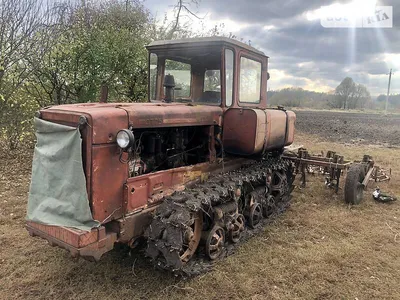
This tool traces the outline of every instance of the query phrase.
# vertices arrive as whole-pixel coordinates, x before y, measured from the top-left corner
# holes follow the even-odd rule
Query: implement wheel
[[[345,183],[344,194],[346,202],[354,205],[359,204],[362,200],[363,196],[364,186],[362,183],[366,175],[365,170],[365,165],[361,164],[353,164],[348,171]]]

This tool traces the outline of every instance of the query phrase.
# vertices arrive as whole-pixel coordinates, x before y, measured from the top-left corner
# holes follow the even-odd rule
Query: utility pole
[[[388,87],[386,100],[385,111],[385,115],[387,114],[388,104],[390,91],[391,79],[392,73],[392,69],[390,69],[389,78]]]

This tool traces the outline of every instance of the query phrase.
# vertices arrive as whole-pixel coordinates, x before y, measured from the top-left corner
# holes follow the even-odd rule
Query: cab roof
[[[265,56],[265,55],[262,51],[255,49],[255,48],[244,43],[231,38],[221,37],[216,36],[214,37],[205,37],[193,38],[170,40],[164,40],[154,41],[149,44],[146,48],[151,51],[152,50],[160,50],[176,48],[182,48],[194,46],[203,47],[218,46],[229,45],[239,47],[257,54]]]

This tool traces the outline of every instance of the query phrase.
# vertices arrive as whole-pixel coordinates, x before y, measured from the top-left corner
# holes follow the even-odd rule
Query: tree
[[[35,100],[30,97],[26,97],[23,91],[27,81],[33,71],[30,67],[28,61],[32,54],[40,50],[47,51],[43,46],[43,37],[37,32],[42,28],[49,26],[49,15],[46,8],[41,1],[33,0],[2,0],[0,3],[0,137],[6,137],[9,147],[12,149],[16,148],[26,132],[31,132],[29,124],[31,119],[27,120],[27,115],[32,116],[35,106]]]
[[[104,1],[100,2],[82,2],[75,6],[64,2],[65,8],[57,11],[57,21],[54,30],[48,40],[52,46],[50,51],[44,56],[38,56],[32,59],[32,67],[35,69],[32,85],[40,88],[30,90],[38,97],[46,96],[46,102],[50,104],[57,104],[98,101],[100,86],[104,84],[109,87],[111,100],[116,99],[120,101],[142,101],[146,99],[147,91],[147,54],[145,46],[150,41],[151,33],[149,29],[151,20],[148,12],[138,1]],[[41,64],[41,68],[34,68],[36,64]]]
[[[346,77],[338,86],[335,90],[335,96],[332,102],[330,103],[333,108],[353,109],[360,108],[364,108],[365,104],[371,99],[370,94],[368,90],[365,85],[355,83],[352,78]]]
[[[365,85],[359,84],[355,84],[355,86],[352,94],[348,102],[348,109],[353,109],[360,108],[360,109],[364,108],[365,104],[371,99],[370,94],[368,90]]]
[[[348,109],[348,104],[349,100],[352,96],[353,95],[356,88],[356,86],[352,78],[348,77],[346,77],[339,85],[335,90],[336,97],[336,101],[334,104],[335,108],[339,108]]]
[[[33,0],[2,0],[0,3],[0,91],[5,104],[9,99],[22,85],[31,72],[26,65],[26,59],[37,47],[41,42],[35,34],[39,27],[44,26],[44,18],[40,9],[42,2]]]

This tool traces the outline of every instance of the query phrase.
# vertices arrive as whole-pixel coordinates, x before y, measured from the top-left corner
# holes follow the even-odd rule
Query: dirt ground
[[[379,144],[385,146],[400,145],[400,115],[389,115],[365,113],[338,112],[334,111],[302,111],[296,111],[297,120],[296,128],[301,132],[311,134],[316,134],[324,138],[334,142],[338,142],[354,144]],[[320,131],[323,127],[324,131]]]
[[[336,195],[324,186],[322,177],[310,177],[308,187],[302,190],[295,188],[291,206],[286,213],[275,220],[261,233],[239,248],[235,254],[218,263],[213,271],[191,279],[183,280],[152,268],[140,251],[129,252],[121,250],[109,253],[98,263],[72,259],[64,250],[50,247],[46,242],[38,238],[30,238],[23,227],[30,176],[30,156],[0,157],[0,298],[5,299],[361,299],[400,299],[400,201],[389,204],[374,203],[371,196],[372,187],[365,193],[362,205],[351,207],[343,202],[343,189]],[[400,148],[390,148],[379,145],[346,144],[338,142],[326,141],[326,135],[309,134],[307,127],[315,126],[314,133],[324,128],[330,128],[325,118],[314,112],[311,119],[305,112],[298,115],[299,131],[296,137],[296,143],[302,144],[314,151],[333,149],[351,159],[360,159],[365,152],[373,155],[381,166],[393,169],[391,182],[380,185],[381,189],[400,196]],[[392,131],[392,124],[381,117],[380,132]],[[358,124],[369,118],[363,115],[355,115]],[[348,115],[335,114],[339,121],[347,120]],[[351,136],[363,136],[356,132]]]

